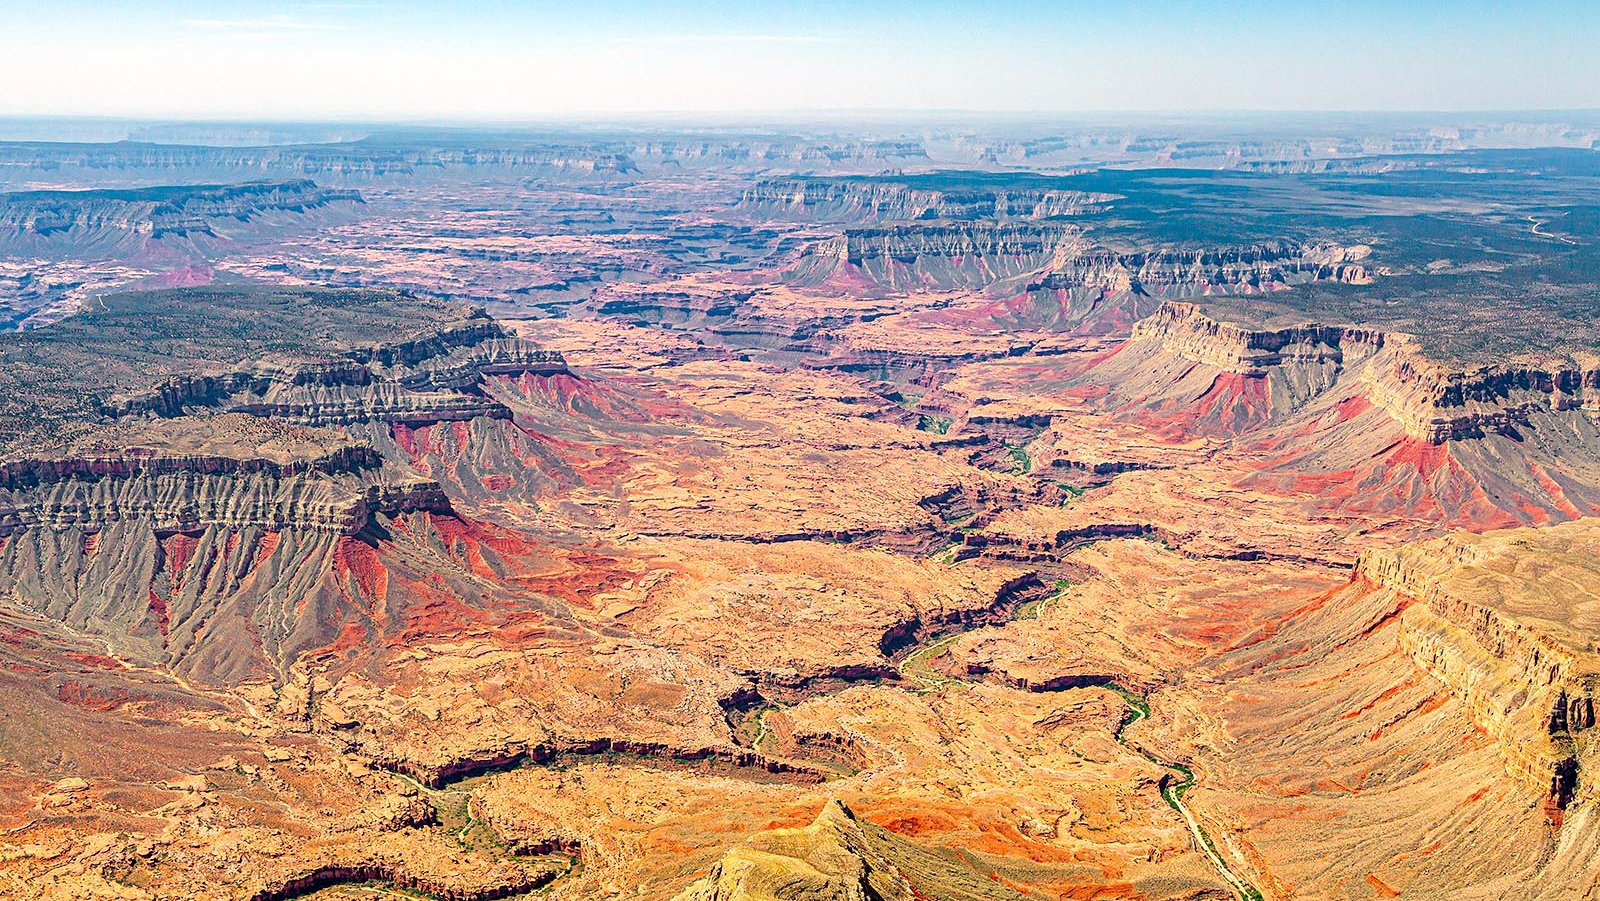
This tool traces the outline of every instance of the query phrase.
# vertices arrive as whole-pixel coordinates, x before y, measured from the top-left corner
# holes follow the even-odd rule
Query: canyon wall
[[[765,218],[794,219],[809,222],[830,221],[851,222],[927,220],[1039,220],[1079,215],[1096,205],[1115,199],[1115,195],[1062,189],[1030,188],[922,188],[903,183],[873,179],[820,179],[799,177],[758,181],[741,195],[739,210]]]
[[[255,229],[320,224],[319,215],[350,210],[363,199],[357,191],[322,188],[310,180],[299,180],[221,185],[178,186],[123,190],[45,191],[0,194],[0,252],[13,254],[122,256],[139,253],[155,243],[189,250],[205,249]]]
[[[1582,520],[1537,531],[1520,529],[1477,536],[1443,538],[1399,549],[1366,551],[1360,556],[1354,577],[1378,589],[1393,592],[1402,598],[1400,643],[1420,667],[1445,683],[1501,748],[1509,771],[1540,791],[1553,818],[1574,803],[1600,800],[1596,771],[1595,705],[1600,686],[1600,658],[1595,653],[1587,607],[1570,593],[1600,591],[1600,573],[1593,562],[1600,535],[1593,520]]]
[[[1424,357],[1410,337],[1363,327],[1309,324],[1274,330],[1256,330],[1215,320],[1191,303],[1168,303],[1134,327],[1132,338],[1155,343],[1181,357],[1247,377],[1263,377],[1276,368],[1331,361],[1357,373],[1366,398],[1397,420],[1409,436],[1434,445],[1479,438],[1491,433],[1515,436],[1518,427],[1528,427],[1535,411],[1562,412],[1576,410],[1590,413],[1600,410],[1600,368],[1582,367],[1544,369],[1514,365],[1482,367],[1461,371]]]

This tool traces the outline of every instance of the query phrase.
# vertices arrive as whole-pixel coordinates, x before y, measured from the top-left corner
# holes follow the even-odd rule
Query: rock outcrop
[[[1081,241],[1081,231],[1071,225],[1008,223],[996,224],[905,226],[853,229],[812,246],[785,276],[791,284],[802,287],[857,285],[892,291],[916,289],[931,290],[976,289],[1025,278],[1042,271]]]
[[[373,630],[381,617],[363,606],[385,598],[387,581],[372,549],[397,518],[454,515],[443,485],[385,454],[393,442],[375,440],[373,429],[417,428],[459,420],[512,418],[510,409],[484,391],[484,380],[565,375],[563,358],[509,335],[480,310],[390,293],[238,289],[164,292],[107,298],[84,314],[0,341],[13,394],[0,416],[12,436],[0,461],[0,589],[39,613],[83,631],[102,634],[121,652],[226,682],[283,669],[302,649],[328,645],[346,624]]]
[[[1291,369],[1332,365],[1358,374],[1368,400],[1398,420],[1410,437],[1435,445],[1484,437],[1489,432],[1515,436],[1519,428],[1527,428],[1536,412],[1600,411],[1600,368],[1544,369],[1513,365],[1457,370],[1424,357],[1409,337],[1365,327],[1310,324],[1275,330],[1251,329],[1214,320],[1194,304],[1168,302],[1134,328],[1133,339],[1159,343],[1166,351],[1229,373],[1256,379]]]
[[[306,179],[222,185],[186,185],[118,190],[41,191],[0,194],[0,251],[14,254],[119,257],[144,252],[155,244],[193,252],[211,249],[250,230],[320,224],[323,215],[351,209],[364,201],[358,191],[326,189]]]
[[[981,291],[1005,298],[965,314],[968,319],[991,319],[1008,328],[1074,330],[1125,335],[1133,323],[1154,312],[1162,301],[1210,295],[1269,292],[1321,280],[1365,284],[1371,277],[1363,262],[1368,248],[1283,241],[1240,246],[1125,252],[1098,246],[1078,226],[1056,222],[1006,222],[918,224],[848,229],[841,235],[812,245],[785,275],[797,287],[868,291]]]
[[[796,177],[762,180],[745,191],[738,206],[741,211],[766,218],[795,219],[810,222],[879,222],[915,220],[1051,219],[1078,215],[1093,207],[1115,199],[1115,195],[1064,189],[999,187],[926,188],[882,179],[831,179]]]
[[[1600,593],[1600,529],[1593,520],[1582,520],[1542,530],[1523,529],[1438,539],[1395,550],[1364,552],[1354,577],[1403,597],[1401,643],[1421,667],[1448,685],[1502,749],[1509,770],[1545,795],[1547,809],[1556,820],[1571,804],[1600,801],[1600,784],[1597,780],[1596,697],[1600,690],[1600,658],[1595,649],[1595,615],[1589,599]]]
[[[731,850],[710,872],[679,895],[676,901],[754,901],[761,898],[776,901],[911,901],[918,896],[906,879],[876,853],[870,838],[852,812],[838,801],[829,801],[812,825],[797,829],[773,830],[758,837],[749,847]]]
[[[1087,334],[1126,335],[1134,324],[1159,311],[1164,301],[1215,295],[1254,294],[1281,290],[1313,282],[1366,283],[1372,277],[1363,263],[1368,248],[1280,241],[1241,246],[1125,253],[1092,247],[1065,254],[1047,270],[1023,286],[1018,294],[981,311],[1005,327],[1060,330]]]

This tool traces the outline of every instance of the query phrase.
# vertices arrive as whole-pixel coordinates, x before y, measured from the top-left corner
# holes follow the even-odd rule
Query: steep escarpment
[[[975,289],[1023,278],[1040,271],[1082,238],[1077,227],[1053,224],[1009,223],[1005,224],[963,224],[849,229],[843,234],[810,247],[785,277],[792,284],[803,287],[866,287],[892,291],[916,289]]]
[[[60,323],[0,340],[8,397],[0,412],[8,438],[0,464],[0,589],[41,614],[105,639],[121,652],[219,682],[282,672],[299,652],[329,644],[347,627],[382,632],[386,616],[404,617],[405,599],[387,597],[390,565],[378,561],[390,524],[399,517],[454,517],[444,486],[383,453],[393,444],[370,440],[371,429],[416,428],[461,420],[511,418],[510,408],[483,393],[484,380],[565,374],[561,357],[511,337],[478,309],[386,292],[239,289],[161,292],[109,297]]]
[[[1528,426],[1538,411],[1600,410],[1600,369],[1589,367],[1544,369],[1514,365],[1457,370],[1423,357],[1410,337],[1366,327],[1311,324],[1275,330],[1253,330],[1212,319],[1193,304],[1167,303],[1134,329],[1134,339],[1153,341],[1179,356],[1237,375],[1261,378],[1276,369],[1359,360],[1371,363],[1361,374],[1369,400],[1397,419],[1410,437],[1435,445],[1497,433],[1515,435],[1518,426]]]
[[[996,187],[924,188],[905,183],[875,179],[833,179],[796,177],[762,180],[743,192],[738,210],[765,218],[795,219],[808,222],[852,222],[914,220],[1048,219],[1077,215],[1096,205],[1115,199],[1115,195],[1074,190],[1025,187]]]
[[[1520,429],[1532,426],[1541,413],[1600,412],[1600,365],[1549,367],[1510,365],[1484,366],[1462,371],[1410,353],[1396,356],[1388,367],[1375,377],[1374,402],[1382,404],[1407,424],[1408,433],[1434,444],[1479,437],[1494,433],[1515,437]]]
[[[1362,327],[1309,324],[1273,330],[1250,329],[1218,321],[1193,304],[1170,302],[1135,327],[1132,339],[1094,360],[1076,381],[1107,386],[1099,403],[1125,412],[1167,436],[1202,434],[1233,440],[1258,471],[1247,484],[1311,496],[1319,506],[1351,512],[1379,512],[1482,529],[1579,517],[1600,510],[1600,432],[1592,413],[1594,375],[1585,370],[1547,372],[1512,366],[1458,372],[1424,357],[1409,336]]]
[[[1128,251],[1099,246],[1082,228],[1067,223],[1012,221],[902,225],[847,229],[842,235],[812,245],[784,276],[795,287],[863,292],[953,290],[981,291],[1000,298],[981,306],[947,311],[940,319],[1007,329],[1046,329],[1098,334],[1126,334],[1135,322],[1157,311],[1162,301],[1212,295],[1265,293],[1318,281],[1364,284],[1371,277],[1363,262],[1368,248],[1280,241],[1246,245]]]
[[[1366,552],[1360,557],[1355,577],[1401,598],[1401,645],[1422,668],[1445,683],[1502,748],[1509,771],[1544,795],[1547,811],[1558,824],[1567,807],[1600,801],[1600,784],[1596,780],[1596,695],[1600,688],[1600,660],[1593,647],[1598,612],[1592,599],[1600,594],[1600,527],[1591,519],[1539,530],[1517,529],[1474,536],[1453,536],[1395,550]]]
[[[843,234],[812,246],[786,275],[788,282],[811,289],[826,286],[865,286],[890,291],[977,288],[1026,277],[1045,268],[1070,243],[1080,241],[1080,231],[1073,226],[1019,224],[950,224],[946,226],[893,226],[880,229],[849,229]]]
[[[624,178],[644,172],[794,167],[814,171],[873,171],[927,158],[922,140],[844,136],[821,140],[798,134],[732,134],[724,136],[650,131],[640,134],[499,135],[465,143],[454,137],[435,139],[400,130],[377,129],[362,139],[272,146],[211,146],[126,140],[107,143],[0,142],[0,172],[26,177],[45,171],[55,180],[65,175],[103,183],[108,174],[135,181],[179,176],[213,178],[314,178],[326,181],[396,179],[408,177],[529,175],[586,181]]]
[[[313,227],[326,222],[330,216],[350,213],[363,199],[357,191],[322,188],[308,179],[223,185],[187,185],[120,190],[41,191],[0,194],[0,252],[23,255],[115,258],[139,254],[161,247],[190,252],[206,252],[260,230]]]
[[[97,298],[77,314],[51,326],[9,336],[0,343],[0,453],[37,452],[41,435],[60,443],[103,423],[138,416],[169,418],[187,411],[220,411],[251,404],[281,404],[303,422],[317,422],[323,411],[365,396],[376,414],[410,402],[421,405],[444,399],[425,396],[462,381],[473,367],[560,366],[559,359],[510,342],[504,330],[480,309],[391,291],[236,288],[146,292]],[[473,404],[468,391],[456,390],[457,403]]]
[[[192,532],[215,526],[230,528],[304,529],[352,535],[362,530],[374,515],[421,510],[448,512],[451,503],[436,483],[383,472],[383,460],[371,447],[339,443],[337,436],[325,435],[330,447],[323,453],[282,462],[242,453],[193,454],[164,452],[148,447],[133,447],[117,452],[26,457],[0,465],[0,539],[32,530],[75,531],[90,535],[123,521],[143,522],[156,532]],[[259,432],[254,423],[234,421],[235,414],[214,417],[207,427]]]
[[[1067,254],[1016,293],[977,312],[1006,328],[1051,329],[1087,334],[1126,335],[1135,323],[1160,310],[1163,301],[1204,296],[1265,293],[1313,282],[1366,283],[1371,277],[1363,262],[1367,248],[1279,241],[1249,245],[1193,249],[1164,249],[1145,252],[1121,252],[1095,247]]]

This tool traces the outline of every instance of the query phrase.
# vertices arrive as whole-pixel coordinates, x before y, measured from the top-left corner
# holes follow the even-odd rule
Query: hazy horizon
[[[1482,2],[1457,3],[1446,15],[1419,2],[1347,2],[1307,7],[1289,2],[1015,3],[1000,7],[974,2],[844,4],[702,3],[686,8],[639,0],[603,7],[565,2],[527,4],[472,0],[443,9],[422,2],[146,3],[16,0],[0,13],[17,77],[0,95],[0,115],[201,120],[472,124],[624,117],[940,114],[1025,115],[1579,111],[1600,108],[1600,60],[1591,50],[1600,10],[1577,3],[1541,2],[1511,8]]]

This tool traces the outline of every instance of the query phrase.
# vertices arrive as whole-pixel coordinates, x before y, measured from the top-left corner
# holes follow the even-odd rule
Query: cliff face
[[[928,156],[921,141],[842,136],[829,141],[782,135],[710,137],[699,135],[561,137],[489,139],[466,147],[454,140],[428,141],[397,134],[350,141],[276,146],[205,146],[137,142],[52,144],[19,142],[0,147],[0,173],[61,172],[95,174],[102,183],[107,172],[147,178],[167,174],[224,179],[249,178],[314,178],[325,181],[362,181],[400,177],[429,177],[471,175],[599,179],[627,178],[645,172],[786,166],[827,171],[872,171]]]
[[[1018,295],[988,307],[984,312],[1007,327],[1060,330],[1087,334],[1124,335],[1139,321],[1160,310],[1163,301],[1212,295],[1251,294],[1278,290],[1317,281],[1363,284],[1371,279],[1363,263],[1367,248],[1275,242],[1264,244],[1195,250],[1121,253],[1100,249],[1065,254],[1039,277],[1025,284]]]
[[[1273,367],[1303,362],[1344,361],[1348,349],[1363,359],[1383,349],[1386,336],[1374,330],[1310,324],[1281,330],[1256,331],[1218,321],[1207,316],[1196,305],[1185,303],[1164,303],[1155,313],[1134,326],[1132,340],[1158,343],[1167,350],[1192,361],[1204,363],[1232,373],[1257,377],[1264,376]]]
[[[1407,423],[1409,433],[1435,444],[1499,434],[1516,438],[1520,430],[1531,426],[1541,412],[1581,411],[1587,415],[1600,411],[1600,368],[1541,368],[1521,366],[1485,366],[1466,371],[1452,371],[1412,353],[1395,357],[1383,371],[1374,374],[1374,399]]]
[[[1502,748],[1509,771],[1545,794],[1547,809],[1556,820],[1569,805],[1600,800],[1596,771],[1600,746],[1593,731],[1600,669],[1592,638],[1597,621],[1588,598],[1600,592],[1600,569],[1595,562],[1600,546],[1600,530],[1591,519],[1540,530],[1524,529],[1434,540],[1399,550],[1364,552],[1357,566],[1357,578],[1406,598],[1400,642],[1420,666],[1447,685]]]
[[[1068,226],[1023,224],[986,225],[910,226],[847,230],[843,235],[811,246],[787,276],[790,283],[804,287],[818,287],[840,282],[863,283],[888,290],[929,289],[975,289],[1030,275],[1044,269],[1065,246],[1079,240],[1079,230]]]
[[[1213,320],[1192,304],[1167,303],[1133,329],[1134,340],[1157,342],[1169,352],[1237,374],[1262,378],[1275,368],[1323,362],[1363,361],[1370,364],[1358,372],[1367,399],[1399,421],[1409,436],[1433,445],[1485,437],[1489,433],[1516,436],[1518,427],[1529,427],[1535,412],[1600,411],[1600,370],[1578,368],[1549,370],[1510,366],[1454,371],[1424,358],[1408,337],[1368,328],[1310,324],[1279,330],[1253,330]]]
[[[323,189],[309,180],[222,185],[180,186],[143,189],[23,192],[0,195],[0,252],[51,256],[63,253],[109,257],[138,254],[157,244],[188,250],[203,250],[254,228],[318,224],[319,216],[349,209],[363,200],[357,191]]]
[[[791,284],[804,287],[832,287],[856,291],[977,290],[1006,297],[972,314],[1014,328],[1072,330],[1124,334],[1133,323],[1157,309],[1159,301],[1217,294],[1239,294],[1271,291],[1315,281],[1367,282],[1366,248],[1284,242],[1203,249],[1120,252],[1092,245],[1078,227],[1059,223],[1003,222],[847,229],[841,236],[812,245],[786,275]]]
[[[374,629],[372,604],[386,605],[387,576],[374,551],[388,523],[409,517],[452,517],[451,502],[440,482],[417,475],[390,442],[370,439],[371,429],[424,428],[445,421],[510,418],[511,410],[485,393],[485,380],[565,375],[562,357],[512,337],[478,311],[390,295],[245,293],[175,292],[137,297],[138,313],[117,331],[81,327],[72,319],[12,338],[1,348],[34,408],[52,412],[15,420],[19,435],[0,464],[0,588],[36,611],[105,639],[121,653],[169,664],[206,680],[227,681],[279,673],[300,651],[329,644],[346,626]],[[166,351],[162,335],[181,334],[188,316],[207,315],[212,304],[226,311],[235,351],[270,345],[272,353],[223,368],[214,357],[227,349],[207,343],[208,359]],[[94,338],[117,343],[125,368],[109,350],[97,372],[61,360],[67,347]],[[308,327],[322,314],[333,318],[306,337],[321,349],[297,348],[277,334],[279,311]],[[364,312],[388,323],[387,331],[356,327]],[[139,344],[148,345],[163,367],[140,365]],[[45,361],[70,364],[58,371],[42,367]]]
[[[1456,372],[1423,357],[1410,336],[1365,328],[1309,324],[1281,329],[1251,329],[1219,322],[1191,303],[1167,303],[1134,327],[1132,339],[1097,360],[1074,381],[1106,387],[1099,404],[1122,411],[1164,435],[1204,435],[1231,441],[1254,463],[1241,484],[1311,498],[1320,509],[1363,515],[1378,514],[1478,530],[1564,520],[1600,513],[1600,428],[1591,409],[1593,374],[1582,372],[1539,372],[1514,366]]]
[[[123,453],[25,458],[0,465],[0,538],[38,529],[73,530],[90,535],[123,520],[147,523],[155,532],[192,532],[214,526],[230,528],[305,529],[355,535],[377,514],[424,510],[448,512],[449,501],[437,484],[426,481],[385,479],[381,474],[382,458],[370,447],[348,444],[319,455],[286,462],[223,454],[166,454],[138,447]]]
[[[763,180],[745,191],[738,206],[741,211],[764,218],[792,219],[809,222],[829,221],[848,222],[923,220],[1048,219],[1078,215],[1096,205],[1115,199],[1114,195],[1084,191],[1017,188],[1009,189],[926,189],[889,181],[858,179],[787,178]]]

